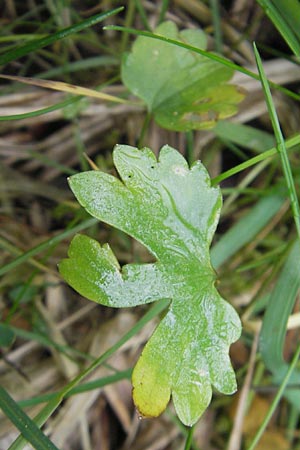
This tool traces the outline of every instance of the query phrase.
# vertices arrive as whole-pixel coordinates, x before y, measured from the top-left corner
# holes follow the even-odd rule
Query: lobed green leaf
[[[233,74],[233,70],[221,64],[202,55],[193,53],[181,47],[171,45],[167,42],[149,39],[143,36],[139,36],[133,45],[132,52],[125,55],[123,59],[121,73],[123,82],[133,94],[143,99],[158,124],[165,128],[177,131],[186,131],[194,129],[204,129],[213,127],[218,120],[231,116],[237,112],[237,104],[244,98],[244,94],[236,86],[227,84]],[[155,33],[173,40],[187,43],[198,48],[205,49],[207,40],[204,32],[198,29],[190,29],[179,32],[175,24],[169,21],[161,24],[156,28]]]
[[[171,299],[169,310],[146,345],[133,371],[133,399],[142,416],[155,417],[164,411],[172,395],[177,414],[183,423],[190,426],[196,422],[209,404],[212,393],[212,385],[222,393],[231,394],[236,390],[236,383],[228,352],[230,344],[239,338],[241,330],[240,320],[232,307],[222,299],[215,287],[215,274],[210,262],[209,247],[218,222],[222,200],[219,188],[211,187],[209,175],[199,160],[190,167],[180,153],[167,145],[162,148],[158,160],[149,148],[139,149],[118,144],[113,153],[114,162],[121,179],[98,171],[91,171],[78,174],[70,177],[70,185],[80,204],[93,216],[127,233],[147,247],[157,261],[151,264],[130,264],[120,267],[114,254],[107,244],[102,246],[91,238],[79,235],[74,238],[69,248],[69,258],[60,262],[60,272],[72,287],[91,300],[111,307],[125,307],[148,303],[161,299]]]

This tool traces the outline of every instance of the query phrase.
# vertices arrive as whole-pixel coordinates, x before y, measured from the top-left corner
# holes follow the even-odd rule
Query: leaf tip
[[[163,374],[156,373],[155,369],[143,361],[142,355],[134,369],[132,376],[132,381],[133,389],[132,394],[134,403],[141,418],[155,418],[162,414],[165,410],[171,398],[171,389],[168,378],[164,377]]]

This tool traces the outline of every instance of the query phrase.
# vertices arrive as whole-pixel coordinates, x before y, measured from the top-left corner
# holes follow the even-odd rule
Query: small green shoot
[[[218,222],[222,201],[219,188],[211,187],[209,175],[199,160],[190,167],[180,153],[167,145],[162,148],[158,162],[150,148],[139,149],[119,144],[113,152],[114,162],[122,181],[110,175],[97,171],[84,172],[70,177],[70,185],[80,204],[93,216],[125,232],[145,245],[158,261],[152,264],[128,264],[121,269],[113,252],[107,244],[102,247],[95,240],[83,235],[76,235],[69,248],[69,258],[62,261],[59,266],[60,272],[67,282],[81,294],[94,301],[110,307],[130,307],[156,301],[165,298],[171,301],[169,310],[145,347],[133,371],[133,397],[140,414],[145,417],[156,417],[164,411],[172,395],[176,411],[181,421],[188,426],[194,425],[210,403],[213,384],[221,393],[230,394],[236,391],[236,381],[228,354],[229,345],[240,337],[241,329],[240,320],[232,307],[223,300],[214,286],[215,274],[210,264],[209,247]]]

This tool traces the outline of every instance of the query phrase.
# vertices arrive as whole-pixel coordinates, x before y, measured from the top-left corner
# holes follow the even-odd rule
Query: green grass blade
[[[284,197],[278,194],[272,194],[274,195],[269,195],[261,199],[251,210],[248,214],[244,216],[241,220],[231,227],[229,231],[214,245],[211,251],[211,258],[213,266],[216,270],[218,268],[235,253],[254,238],[259,231],[264,228],[271,219],[279,210],[285,201]]]
[[[12,34],[5,36],[1,36],[0,39],[0,43],[2,44],[7,42],[22,41],[27,41],[27,40],[31,41],[35,39],[41,39],[47,36],[44,34],[31,34],[27,33],[29,34],[18,34],[14,35]]]
[[[222,30],[221,23],[220,9],[219,0],[210,0],[211,11],[212,11],[213,26],[215,45],[215,50],[220,54],[224,53],[223,52]]]
[[[73,34],[95,25],[100,22],[113,15],[117,14],[122,11],[125,7],[120,7],[104,13],[97,14],[79,23],[66,28],[46,37],[40,39],[36,39],[6,53],[0,57],[0,66],[26,55],[31,52],[44,47],[52,44],[57,41],[65,38]]]
[[[141,20],[143,24],[147,30],[151,30],[151,27],[148,21],[147,15],[144,7],[142,2],[139,0],[134,0],[135,6],[137,10],[139,13]]]
[[[300,344],[299,344],[288,370],[275,397],[264,420],[250,445],[247,450],[254,450],[256,446],[263,434],[274,413],[277,406],[281,398],[294,370],[299,359],[300,353]]]
[[[143,36],[169,43],[173,45],[179,46],[188,50],[199,54],[226,66],[234,70],[242,73],[256,80],[260,81],[260,77],[255,73],[243,67],[238,65],[223,57],[214,53],[203,50],[185,43],[157,34],[147,31],[142,31],[131,28],[113,25],[109,26],[106,26],[102,29],[107,30],[113,30],[120,31],[128,33],[135,35]],[[285,88],[275,83],[269,82],[270,86],[284,93],[290,97],[300,101],[300,95]]]
[[[130,339],[132,337],[137,333],[151,320],[157,315],[161,313],[168,305],[169,301],[164,300],[155,303],[141,319],[136,324],[131,330],[124,335],[121,339],[98,358],[85,370],[64,387],[40,412],[35,418],[35,422],[38,426],[42,426],[45,422],[56,409],[69,392],[84,378],[92,372],[96,368],[102,364]],[[21,435],[15,442],[10,446],[8,450],[22,450],[26,442]]]
[[[22,434],[24,440],[28,441],[35,449],[40,450],[59,450],[42,432],[37,426],[23,410],[19,406],[2,386],[0,386],[0,406],[4,413],[14,424],[19,430]]]
[[[294,53],[299,56],[300,54],[300,6],[299,1],[295,0],[257,0],[260,5],[288,44]]]
[[[277,145],[277,149],[281,159],[281,162],[286,182],[291,203],[292,210],[297,232],[300,240],[300,211],[297,194],[289,161],[286,148],[284,139],[281,130],[279,122],[273,101],[271,94],[269,85],[264,72],[261,59],[255,44],[254,45],[254,49],[256,61],[267,105],[269,114],[272,124],[274,132]]]
[[[93,357],[67,345],[62,345],[57,343],[53,340],[46,334],[44,335],[36,332],[32,332],[19,328],[10,325],[6,323],[1,324],[2,330],[8,333],[12,333],[16,336],[26,340],[34,341],[44,346],[49,348],[53,348],[59,351],[69,358],[73,360],[76,355],[82,359],[85,359],[90,361],[95,359]]]
[[[158,22],[159,24],[165,20],[165,16],[169,6],[169,0],[162,0],[161,5],[161,9],[160,11],[159,18]]]
[[[248,149],[255,153],[261,153],[273,147],[275,142],[274,138],[272,134],[255,128],[248,125],[227,121],[218,121],[216,125],[213,130],[216,135],[222,140],[228,141]]]
[[[84,97],[80,96],[76,96],[75,98],[73,97],[45,108],[42,108],[38,110],[27,113],[19,114],[12,115],[0,116],[0,121],[17,120],[25,119],[40,116],[56,110],[61,109],[79,101]]]
[[[0,348],[7,347],[11,346],[13,343],[15,339],[15,333],[4,324],[0,322]]]
[[[283,350],[286,332],[287,322],[294,305],[298,290],[300,289],[300,245],[298,239],[293,246],[282,269],[279,277],[271,295],[263,321],[262,329],[260,335],[260,351],[264,362],[268,370],[272,371],[274,383],[280,385],[279,389],[262,424],[256,434],[248,450],[254,450],[273,414],[283,394],[294,406],[299,412],[300,404],[300,393],[299,389],[293,389],[285,390],[288,384],[299,384],[300,376],[300,372],[294,369],[299,358],[300,346],[298,347],[290,366],[284,361],[283,354]]]
[[[266,367],[277,377],[279,373],[279,378],[286,369],[286,364],[283,358],[283,349],[287,322],[294,305],[296,296],[300,286],[300,246],[297,240],[290,252],[270,298],[264,318],[260,338],[260,350]]]
[[[279,14],[282,14],[286,22],[287,26],[284,31],[285,32],[290,29],[292,29],[297,39],[298,43],[297,51],[298,51],[297,55],[299,55],[300,47],[300,5],[299,0],[275,0],[277,1],[272,0],[273,4],[278,8]],[[283,38],[285,35],[283,32]]]
[[[91,218],[70,229],[68,229],[63,232],[58,234],[55,236],[48,239],[37,246],[32,248],[26,252],[23,253],[18,257],[0,268],[0,276],[15,268],[21,264],[24,263],[32,257],[49,248],[57,244],[66,238],[71,236],[76,233],[90,227],[94,225],[98,222],[97,219]]]
[[[66,394],[65,398],[68,398],[74,395],[86,392],[91,390],[98,389],[125,379],[130,379],[132,373],[132,369],[128,369],[123,371],[118,372],[115,374],[94,380],[89,382],[83,383],[77,386],[72,389]],[[38,404],[47,402],[53,399],[57,396],[58,392],[50,392],[52,393],[45,394],[24,400],[18,402],[19,406],[24,407],[34,406]]]
[[[38,160],[43,163],[44,166],[53,167],[57,169],[63,174],[69,175],[73,175],[78,172],[77,171],[63,164],[61,164],[51,158],[44,155],[37,151],[29,150],[27,151],[28,155],[30,158]]]
[[[96,68],[103,67],[114,66],[118,66],[120,62],[119,59],[113,56],[108,56],[102,55],[104,56],[99,56],[86,58],[78,61],[70,62],[62,67],[55,67],[46,71],[36,74],[35,76],[40,79],[47,79],[56,77],[80,71],[85,71]]]
[[[222,181],[248,168],[259,163],[260,162],[277,154],[278,154],[278,150],[274,147],[254,157],[228,170],[224,172],[216,177],[212,179],[212,185],[218,185]],[[285,145],[286,149],[290,149],[300,144],[300,136],[299,134],[295,136],[286,140]]]

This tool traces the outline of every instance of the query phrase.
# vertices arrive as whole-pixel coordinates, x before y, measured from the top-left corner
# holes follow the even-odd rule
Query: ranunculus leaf
[[[178,131],[186,131],[194,129],[205,129],[213,127],[219,119],[224,119],[233,115],[237,112],[237,105],[244,98],[244,94],[237,86],[226,83],[233,77],[233,70],[211,59],[173,44],[139,35],[134,44],[130,53],[124,55],[121,73],[123,82],[133,94],[143,99],[158,124],[167,129]],[[153,31],[157,34],[206,50],[206,34],[200,29],[189,29],[179,32],[175,24],[169,21],[161,24]]]
[[[239,338],[241,330],[240,320],[236,312],[220,295],[215,287],[215,274],[210,262],[209,248],[218,222],[222,200],[219,188],[211,187],[209,175],[199,160],[190,167],[179,152],[167,145],[162,148],[158,160],[149,148],[140,149],[118,144],[113,152],[114,162],[121,179],[99,171],[88,171],[70,177],[70,186],[79,202],[91,215],[125,232],[143,244],[156,257],[156,262],[149,264],[130,264],[120,267],[115,256],[107,244],[102,245],[87,236],[77,235],[70,244],[69,257],[60,263],[60,272],[67,282],[82,295],[104,305],[114,307],[129,307],[164,299],[170,299],[169,310],[156,329],[143,351],[133,371],[133,399],[141,415],[153,418],[163,412],[172,396],[178,416],[183,423],[190,426],[196,422],[207,407],[211,399],[212,385],[222,393],[230,394],[236,391],[236,381],[228,353],[229,345]]]

